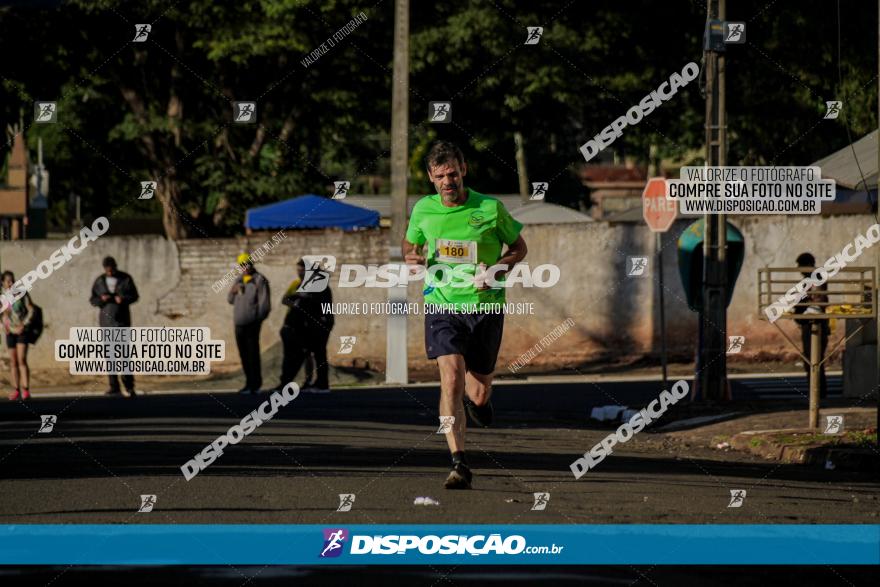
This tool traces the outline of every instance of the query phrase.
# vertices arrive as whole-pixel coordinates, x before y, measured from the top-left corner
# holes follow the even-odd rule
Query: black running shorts
[[[425,342],[428,359],[435,359],[440,356],[452,354],[460,354],[464,356],[467,370],[482,375],[490,375],[494,371],[503,333],[504,313],[464,313],[438,312],[425,314]]]

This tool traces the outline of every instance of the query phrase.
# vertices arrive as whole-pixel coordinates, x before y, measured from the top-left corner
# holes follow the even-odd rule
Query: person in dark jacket
[[[139,295],[132,277],[123,271],[118,270],[116,261],[112,256],[104,257],[103,263],[104,273],[95,279],[91,292],[90,303],[99,308],[99,327],[131,327],[130,305],[138,301]],[[121,394],[126,397],[132,397],[136,395],[134,387],[134,376],[130,374],[121,376],[125,391],[121,393],[117,374],[108,374],[110,388],[106,395],[116,395]]]
[[[305,393],[329,393],[329,368],[326,348],[330,333],[334,325],[334,317],[328,308],[332,306],[332,294],[329,285],[319,291],[308,291],[310,288],[302,288],[301,284],[305,276],[305,262],[301,258],[297,264],[298,278],[291,283],[281,302],[289,308],[281,332],[283,347],[282,373],[279,388],[294,380],[303,362],[313,357],[316,371],[316,379],[312,382],[307,369],[307,385],[301,390]],[[313,271],[321,270],[316,267]]]
[[[238,256],[238,264],[243,268],[243,273],[232,286],[228,294],[228,302],[234,306],[233,312],[236,342],[246,380],[245,385],[238,393],[242,394],[258,394],[262,385],[261,363],[259,343],[259,335],[262,323],[268,316],[271,310],[269,282],[267,278],[256,271],[250,257],[246,252]]]

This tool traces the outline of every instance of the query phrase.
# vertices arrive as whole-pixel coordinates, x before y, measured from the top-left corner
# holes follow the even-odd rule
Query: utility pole
[[[408,119],[409,31],[409,0],[395,0],[395,11],[392,92],[391,157],[391,225],[389,233],[389,257],[391,262],[403,263],[401,246],[405,233],[407,219]],[[399,312],[390,314],[387,319],[386,350],[386,382],[408,384],[407,314]],[[405,287],[393,287],[388,289],[388,301],[397,305],[407,303],[407,291]]]
[[[530,195],[529,184],[527,173],[526,158],[524,144],[524,140],[521,132],[518,130],[513,133],[515,148],[515,156],[517,167],[519,188],[521,200],[521,204],[528,204]]]
[[[876,315],[875,320],[875,342],[876,348],[875,361],[875,384],[874,393],[880,393],[880,310],[878,307],[880,287],[880,247],[875,252],[875,299],[872,300],[875,310]],[[880,0],[878,0],[878,102],[877,109],[878,132],[877,139],[879,145],[880,143]],[[877,200],[878,212],[880,212],[880,176],[875,187],[876,192],[875,199]],[[880,172],[880,149],[878,149],[878,172]],[[880,410],[878,410],[877,421],[878,428],[880,428]],[[865,185],[866,194],[869,188]],[[878,438],[878,446],[880,446],[880,438]]]
[[[726,220],[723,214],[707,214],[704,218],[702,309],[700,316],[700,327],[698,367],[699,387],[704,399],[719,400],[726,398],[727,384],[726,361],[726,322],[727,274],[726,251]],[[725,58],[722,47],[714,47],[708,40],[713,21],[719,26],[726,16],[726,0],[709,0],[707,10],[707,43],[704,53],[706,77],[706,165],[711,166],[726,166]]]

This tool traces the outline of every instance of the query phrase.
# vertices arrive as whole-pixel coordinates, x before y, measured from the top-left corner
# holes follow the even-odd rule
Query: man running
[[[453,416],[455,420],[446,438],[452,457],[452,469],[445,483],[446,489],[467,489],[471,487],[472,475],[465,454],[466,411],[475,425],[484,427],[492,424],[493,408],[490,400],[492,377],[503,333],[503,312],[473,312],[482,304],[504,305],[503,277],[527,254],[526,243],[520,235],[522,225],[512,218],[500,201],[463,187],[467,166],[461,150],[451,142],[439,141],[432,145],[425,159],[428,175],[437,190],[436,194],[424,197],[414,207],[402,246],[407,265],[428,265],[425,280],[425,302],[441,310],[425,314],[425,340],[428,359],[437,359],[441,380],[440,417]],[[488,268],[489,283],[484,283]],[[503,245],[508,246],[502,256]]]

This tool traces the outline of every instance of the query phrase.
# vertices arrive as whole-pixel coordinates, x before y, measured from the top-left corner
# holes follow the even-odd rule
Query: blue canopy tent
[[[379,212],[347,204],[343,202],[311,194],[308,194],[279,202],[246,210],[245,228],[252,230],[279,229],[340,228],[346,230],[375,227],[379,227],[380,217]]]

